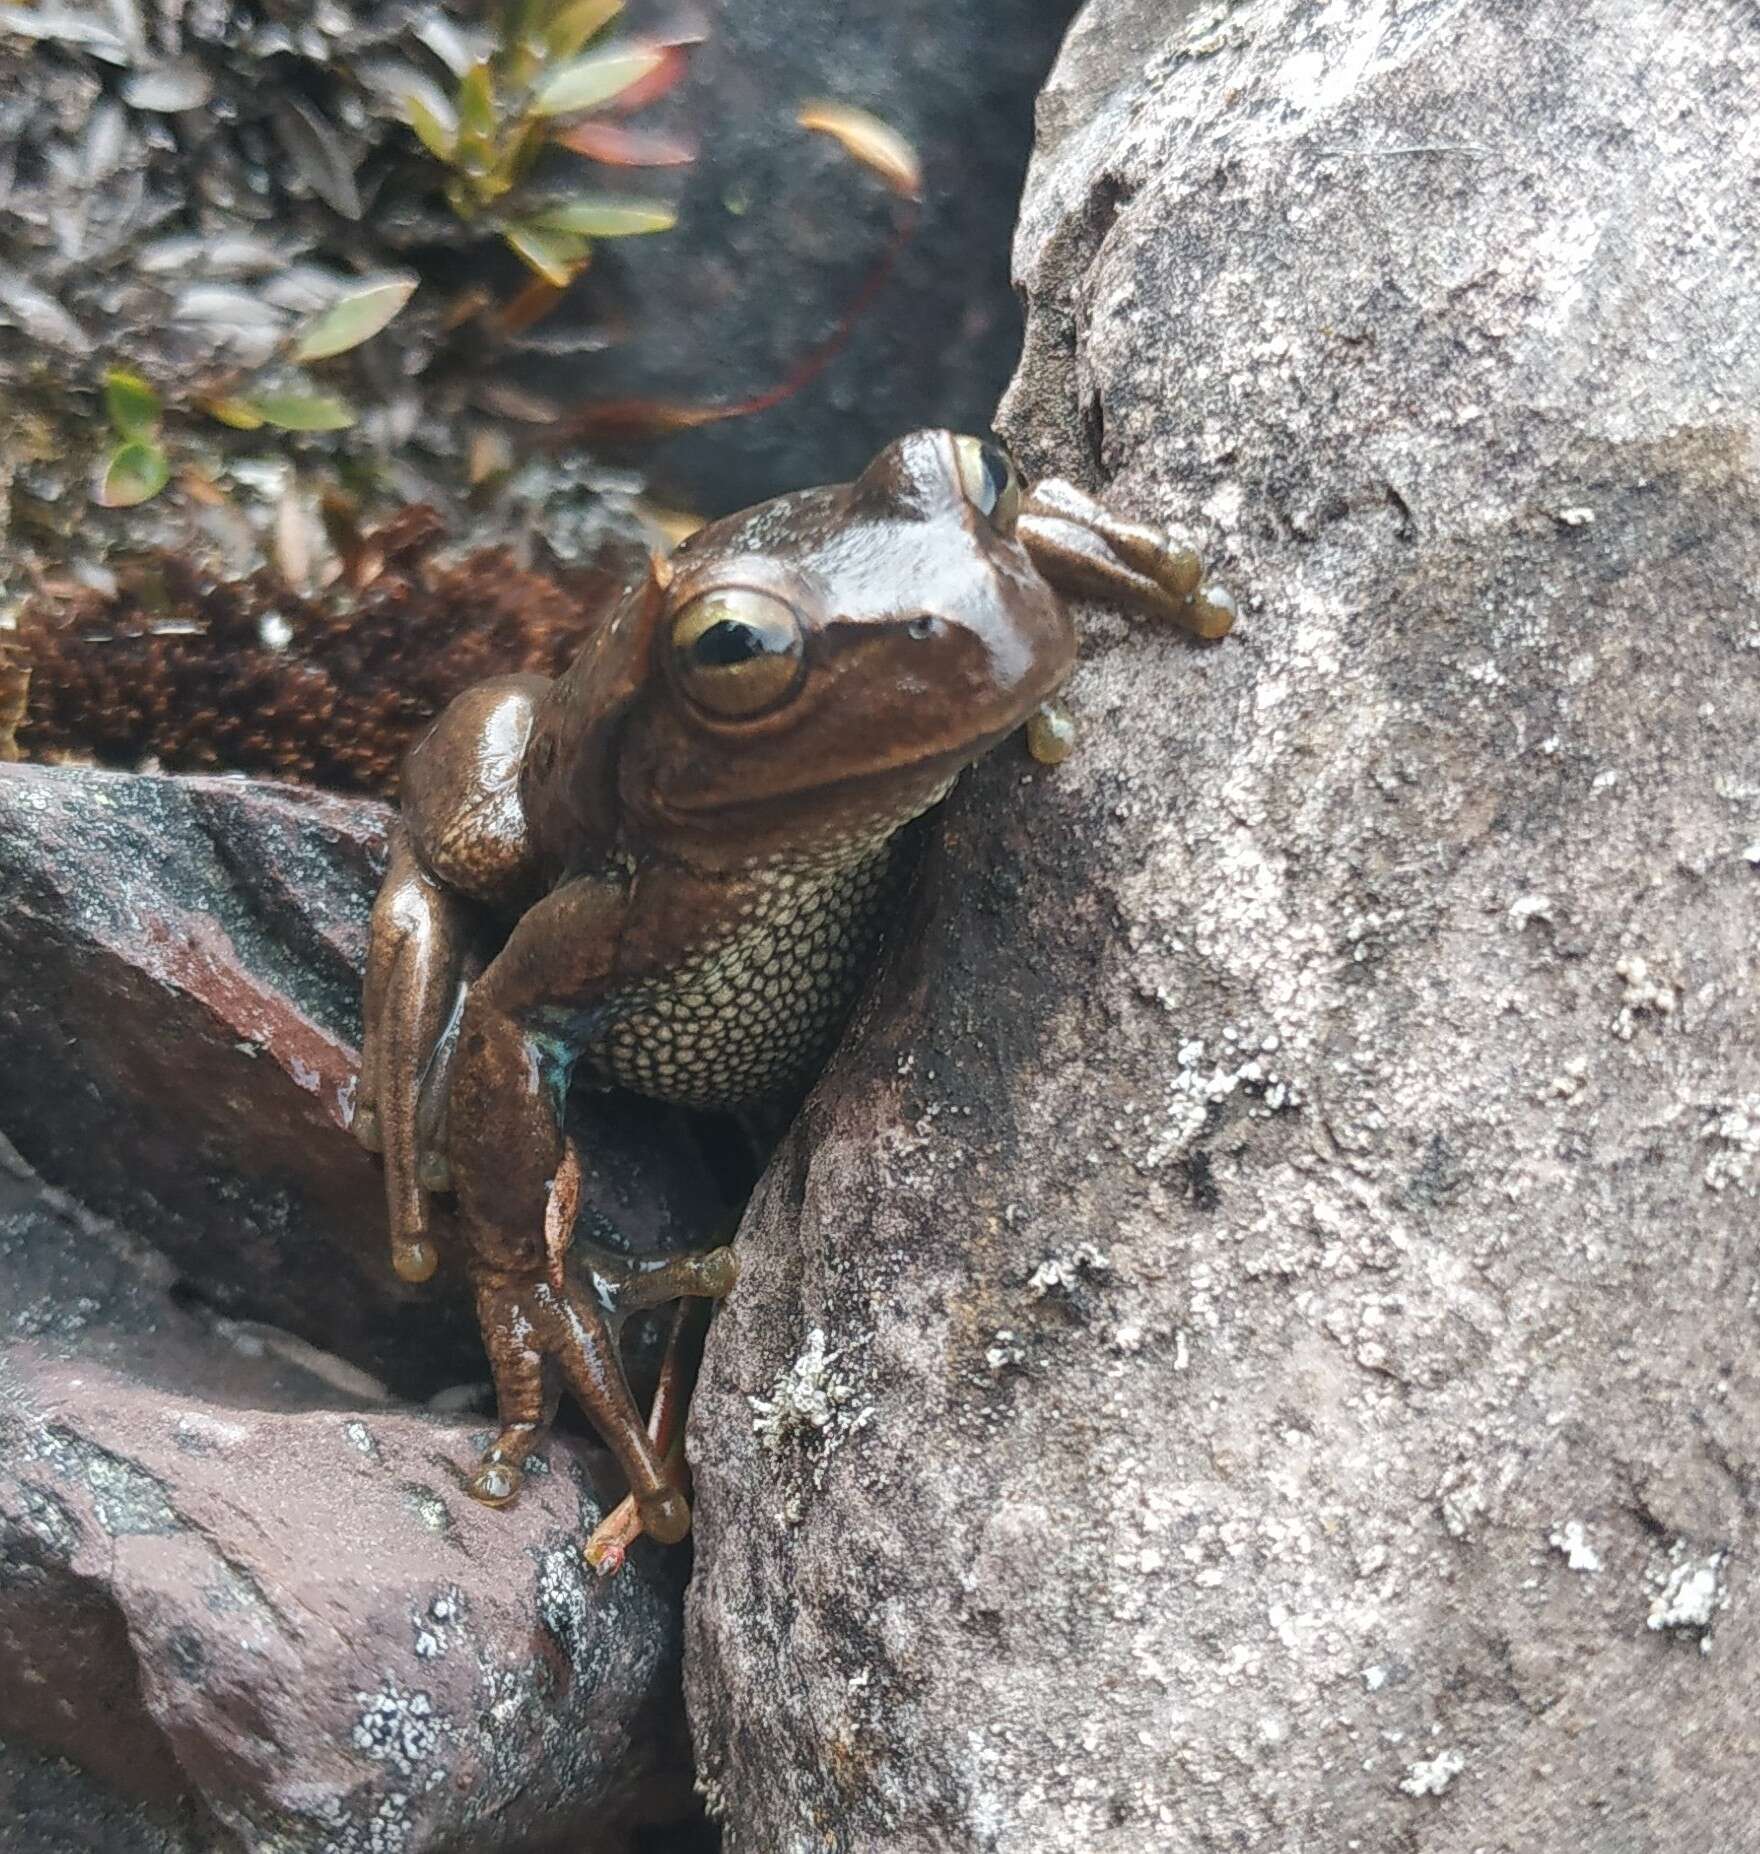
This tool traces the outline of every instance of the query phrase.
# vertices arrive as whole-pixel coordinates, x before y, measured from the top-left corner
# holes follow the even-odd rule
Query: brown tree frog
[[[576,1238],[580,1168],[562,1127],[571,1079],[700,1107],[742,1109],[796,1088],[824,1060],[867,970],[900,872],[900,829],[944,796],[962,769],[1038,712],[1073,669],[1077,637],[1063,595],[1093,596],[1221,637],[1235,615],[1227,595],[1201,585],[1198,555],[1157,530],[1119,519],[1070,486],[1048,481],[1027,494],[1009,458],[989,443],[926,430],[893,442],[854,483],[798,492],[701,528],[627,593],[560,678],[493,678],[460,695],[408,757],[391,863],[372,918],[357,1135],[383,1154],[395,1267],[412,1280],[433,1272],[429,1193],[456,1191],[502,1425],[469,1484],[488,1503],[510,1500],[567,1384],[616,1454],[647,1532],[671,1542],[689,1529],[689,1507],[628,1390],[617,1344],[623,1315],[668,1299],[725,1294],[735,1274],[728,1248],[635,1262]]]

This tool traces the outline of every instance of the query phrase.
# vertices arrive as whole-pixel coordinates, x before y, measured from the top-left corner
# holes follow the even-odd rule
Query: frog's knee
[[[493,678],[458,695],[409,755],[404,767],[402,797],[404,819],[424,865],[437,879],[461,893],[495,905],[518,901],[530,883],[533,853],[520,791],[520,773],[539,696],[548,685],[546,677],[519,675]]]

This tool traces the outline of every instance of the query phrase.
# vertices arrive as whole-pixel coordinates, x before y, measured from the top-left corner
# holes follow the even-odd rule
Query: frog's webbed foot
[[[633,1311],[683,1297],[719,1298],[731,1290],[737,1271],[731,1250],[724,1248],[636,1261],[594,1249],[584,1279],[571,1254],[560,1287],[548,1273],[538,1279],[479,1269],[476,1281],[479,1320],[494,1376],[502,1426],[467,1485],[472,1494],[489,1505],[506,1505],[519,1490],[525,1457],[543,1441],[557,1406],[556,1378],[568,1387],[615,1454],[630,1487],[641,1527],[664,1544],[681,1540],[690,1527],[690,1510],[664,1443],[657,1444],[636,1410],[624,1374],[619,1344],[622,1321]]]
[[[1017,533],[1043,576],[1062,591],[1105,601],[1152,616],[1170,618],[1201,639],[1225,637],[1239,612],[1232,595],[1205,581],[1202,559],[1194,546],[1174,534],[1118,516],[1065,481],[1054,479],[1036,484],[1024,502]]]

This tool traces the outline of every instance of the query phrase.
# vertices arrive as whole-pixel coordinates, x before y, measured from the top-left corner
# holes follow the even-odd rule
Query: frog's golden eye
[[[997,446],[969,436],[957,436],[953,441],[961,487],[968,499],[1000,534],[1013,534],[1021,507],[1022,483],[1012,459]]]
[[[734,587],[702,593],[688,602],[673,619],[671,637],[674,668],[681,688],[693,703],[711,715],[726,718],[751,718],[779,705],[798,687],[804,668],[804,637],[799,617],[784,600],[760,590]]]

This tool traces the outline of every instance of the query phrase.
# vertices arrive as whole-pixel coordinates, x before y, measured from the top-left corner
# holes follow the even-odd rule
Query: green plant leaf
[[[644,81],[667,62],[668,52],[662,47],[641,45],[614,48],[588,54],[561,66],[540,82],[528,105],[528,113],[542,118],[597,108]]]
[[[254,395],[236,403],[263,423],[288,431],[317,432],[346,429],[355,423],[355,412],[342,400],[334,396],[316,393],[283,392]]]
[[[545,48],[551,61],[570,60],[623,9],[625,0],[573,0],[558,9],[543,32]]]
[[[260,429],[265,421],[245,400],[226,397],[199,401],[201,409],[212,417],[233,428],[246,431]]]
[[[425,86],[420,90],[412,88],[402,95],[401,104],[411,126],[427,150],[441,161],[450,163],[456,150],[458,135],[457,114],[450,100],[436,87]]]
[[[141,440],[133,440],[117,446],[108,459],[100,487],[100,500],[107,507],[120,508],[138,505],[158,494],[169,480],[169,464],[164,451],[157,444]]]
[[[644,234],[668,230],[676,224],[676,210],[664,202],[586,195],[552,202],[530,214],[524,223],[549,232],[559,232],[587,238],[603,238]]]
[[[376,335],[396,316],[416,288],[418,279],[407,274],[362,280],[350,288],[329,308],[313,319],[297,337],[291,353],[297,361],[314,361],[346,352]]]
[[[523,122],[506,144],[497,167],[497,177],[506,179],[510,187],[519,185],[525,178],[539,155],[548,144],[547,124],[533,120]]]
[[[157,425],[161,411],[161,401],[156,391],[141,377],[127,370],[112,368],[104,375],[104,391],[106,408],[113,427],[123,440],[138,440],[150,437]]]
[[[587,240],[571,233],[526,222],[506,226],[504,233],[505,241],[525,263],[547,282],[559,289],[566,288],[586,260],[589,249]]]
[[[461,138],[472,138],[486,142],[492,139],[496,125],[493,73],[488,60],[480,60],[461,78],[456,101],[458,126]]]

